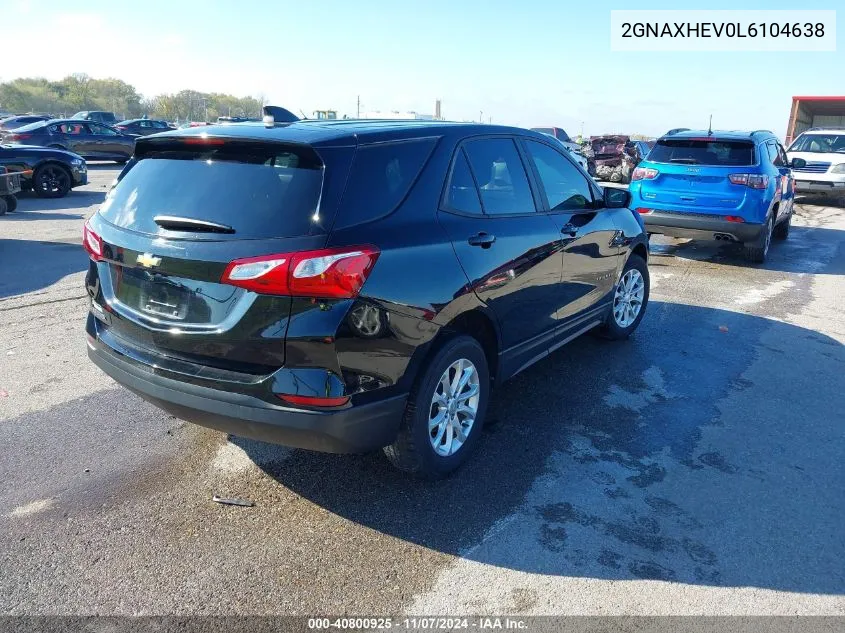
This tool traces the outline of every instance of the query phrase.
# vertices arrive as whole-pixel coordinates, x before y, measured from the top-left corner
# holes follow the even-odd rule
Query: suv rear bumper
[[[243,437],[299,448],[332,453],[360,453],[384,447],[395,440],[408,396],[402,395],[367,404],[328,411],[317,411],[273,405],[250,395],[219,390],[174,379],[155,373],[154,369],[120,355],[98,339],[88,340],[88,356],[97,366],[119,383],[165,411],[183,420]]]
[[[740,222],[730,222],[717,216],[673,213],[654,211],[651,213],[642,215],[648,233],[656,233],[676,237],[699,239],[722,239],[722,236],[730,236],[733,241],[742,242],[753,242],[759,239],[764,228],[763,224]]]

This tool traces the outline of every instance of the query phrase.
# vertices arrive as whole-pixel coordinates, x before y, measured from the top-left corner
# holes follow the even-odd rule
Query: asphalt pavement
[[[338,456],[297,451],[226,436],[170,417],[113,383],[87,360],[83,327],[87,306],[82,282],[88,259],[80,246],[81,224],[100,204],[117,168],[93,166],[89,185],[56,202],[24,196],[16,213],[0,218],[0,606],[5,614],[734,614],[845,614],[845,303],[845,208],[802,203],[787,241],[775,243],[765,266],[747,265],[738,247],[654,238],[650,261],[652,300],[638,333],[620,344],[583,336],[506,384],[493,398],[488,426],[474,458],[448,481],[422,483],[393,470],[382,455]],[[250,499],[254,508],[213,504],[212,495]]]

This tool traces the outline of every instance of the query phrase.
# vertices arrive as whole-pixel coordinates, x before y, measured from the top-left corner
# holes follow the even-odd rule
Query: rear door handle
[[[480,246],[483,248],[488,248],[495,242],[496,238],[494,235],[488,234],[484,232],[481,232],[476,235],[468,238],[468,244],[475,246]]]

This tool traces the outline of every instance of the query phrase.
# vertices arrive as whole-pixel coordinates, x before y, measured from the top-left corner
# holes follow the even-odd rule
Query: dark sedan
[[[57,119],[29,124],[10,132],[0,132],[0,143],[34,145],[71,151],[88,160],[112,160],[122,164],[127,162],[133,155],[136,136],[124,133],[105,125],[88,121]]]
[[[142,119],[133,119],[117,123],[114,127],[124,133],[133,134],[144,136],[169,130],[176,128],[167,122],[162,120]]]
[[[0,166],[7,168],[9,172],[24,172],[21,185],[24,190],[33,190],[39,197],[56,198],[65,196],[72,188],[87,184],[87,167],[83,158],[74,153],[58,149],[20,145],[0,145]]]
[[[32,123],[49,120],[50,116],[40,115],[21,115],[19,116],[11,116],[0,120],[0,131],[13,130]]]

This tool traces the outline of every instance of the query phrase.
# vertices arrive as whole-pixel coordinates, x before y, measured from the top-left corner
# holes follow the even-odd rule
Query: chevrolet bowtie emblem
[[[157,266],[161,264],[161,258],[148,253],[143,254],[138,256],[136,261],[138,265],[145,267],[150,268]]]

